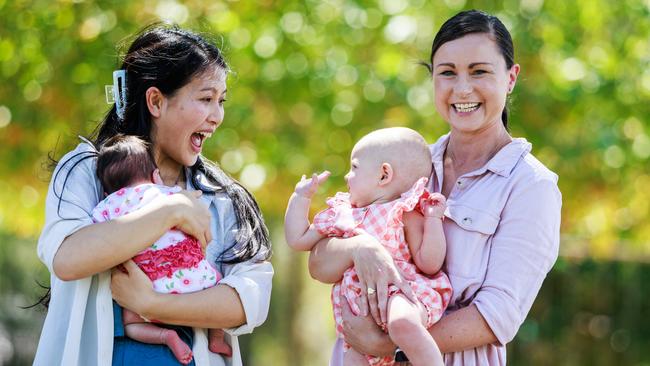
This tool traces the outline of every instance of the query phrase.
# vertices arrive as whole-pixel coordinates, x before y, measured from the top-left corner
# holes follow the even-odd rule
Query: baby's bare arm
[[[285,215],[285,237],[289,246],[295,250],[305,251],[309,251],[323,236],[310,226],[308,217],[311,200],[317,189],[330,175],[329,171],[325,171],[320,174],[314,174],[308,179],[303,175],[301,180],[296,185],[295,191],[290,197]]]
[[[405,236],[414,262],[421,271],[427,274],[434,274],[438,272],[442,266],[446,253],[446,242],[442,225],[442,220],[437,217],[426,217],[417,212],[410,211],[404,214],[404,224]]]
[[[302,196],[294,192],[290,197],[285,216],[285,220],[284,224],[285,230],[285,237],[288,245],[295,250],[305,251],[309,251],[323,236],[310,226],[308,218],[311,199]]]

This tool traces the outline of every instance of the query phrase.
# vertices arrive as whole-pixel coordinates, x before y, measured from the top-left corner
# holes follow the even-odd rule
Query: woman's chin
[[[186,166],[193,166],[197,163],[200,154],[197,154],[188,160],[188,165]]]
[[[198,160],[199,156],[199,154],[191,153],[192,154],[187,154],[181,157],[181,160],[179,161],[183,166],[188,167],[195,165]]]

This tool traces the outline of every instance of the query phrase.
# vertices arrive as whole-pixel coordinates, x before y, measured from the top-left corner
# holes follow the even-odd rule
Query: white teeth
[[[480,103],[456,103],[458,104],[453,104],[453,105],[458,112],[470,112],[475,110],[479,107]]]
[[[211,137],[212,134],[211,133],[203,132],[197,132],[197,134],[198,134],[204,137],[204,138],[208,138]]]

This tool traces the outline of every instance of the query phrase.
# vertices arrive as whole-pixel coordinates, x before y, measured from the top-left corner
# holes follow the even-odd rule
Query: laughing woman
[[[444,356],[446,365],[506,365],[506,344],[515,337],[558,254],[561,205],[561,195],[557,185],[557,177],[531,154],[531,144],[522,138],[514,138],[508,133],[506,101],[515,86],[520,66],[514,63],[514,51],[511,36],[499,19],[479,11],[468,11],[457,14],[442,25],[433,42],[429,66],[434,84],[436,109],[450,127],[450,132],[430,146],[434,168],[429,187],[432,192],[440,192],[448,199],[443,226],[447,242],[447,254],[443,268],[451,280],[453,295],[445,315],[428,330]],[[371,236],[361,235],[353,238],[323,240],[311,251],[310,270],[313,277],[329,283],[338,281],[347,268],[354,265],[361,282],[367,285],[367,299],[372,315],[377,319],[378,309],[386,307],[386,286],[393,283],[402,289],[404,283],[387,251]],[[353,317],[348,310],[344,320],[345,340],[360,353],[381,356],[393,354],[395,346],[389,337],[380,331],[370,317]],[[342,348],[339,343],[333,354],[332,365],[341,365]]]
[[[179,363],[167,346],[135,342],[124,335],[120,308],[111,299],[147,319],[153,319],[176,330],[193,350],[195,365],[242,365],[236,336],[251,332],[266,319],[270,302],[272,271],[268,233],[255,200],[242,186],[201,155],[202,146],[223,121],[228,68],[218,48],[197,34],[176,28],[157,26],[144,31],[133,41],[118,74],[116,105],[109,112],[99,128],[93,144],[84,142],[63,157],[55,169],[46,200],[46,222],[38,244],[38,255],[51,272],[51,300],[34,363],[40,365],[170,365]],[[117,134],[137,136],[149,142],[151,152],[165,185],[183,187],[184,191],[158,200],[139,210],[107,222],[93,223],[90,212],[105,196],[96,175],[96,148]],[[217,286],[189,294],[162,294],[154,292],[151,281],[130,259],[174,227],[196,238],[206,246],[206,256],[224,276]],[[232,358],[209,352],[205,332],[205,328],[224,328],[233,352]],[[126,271],[114,270],[124,262]]]

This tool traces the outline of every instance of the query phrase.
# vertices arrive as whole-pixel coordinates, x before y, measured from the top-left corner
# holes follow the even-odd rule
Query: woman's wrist
[[[374,352],[372,352],[374,356],[380,357],[391,356],[393,355],[397,346],[393,342],[390,337],[386,333],[382,332],[378,332],[374,338],[373,345]]]
[[[357,263],[357,261],[362,252],[366,250],[374,250],[378,248],[378,243],[373,237],[366,233],[355,236],[352,245],[348,246],[347,249],[349,251],[351,260],[355,263]]]
[[[159,309],[164,300],[164,295],[153,291],[147,294],[140,297],[141,299],[140,303],[136,306],[139,309],[130,309],[138,313],[142,317],[147,319],[151,321],[158,321],[158,314],[156,310]]]
[[[160,212],[162,215],[162,221],[164,224],[163,226],[168,230],[182,223],[184,219],[183,212],[183,207],[174,200],[170,199],[163,201],[162,206]]]

